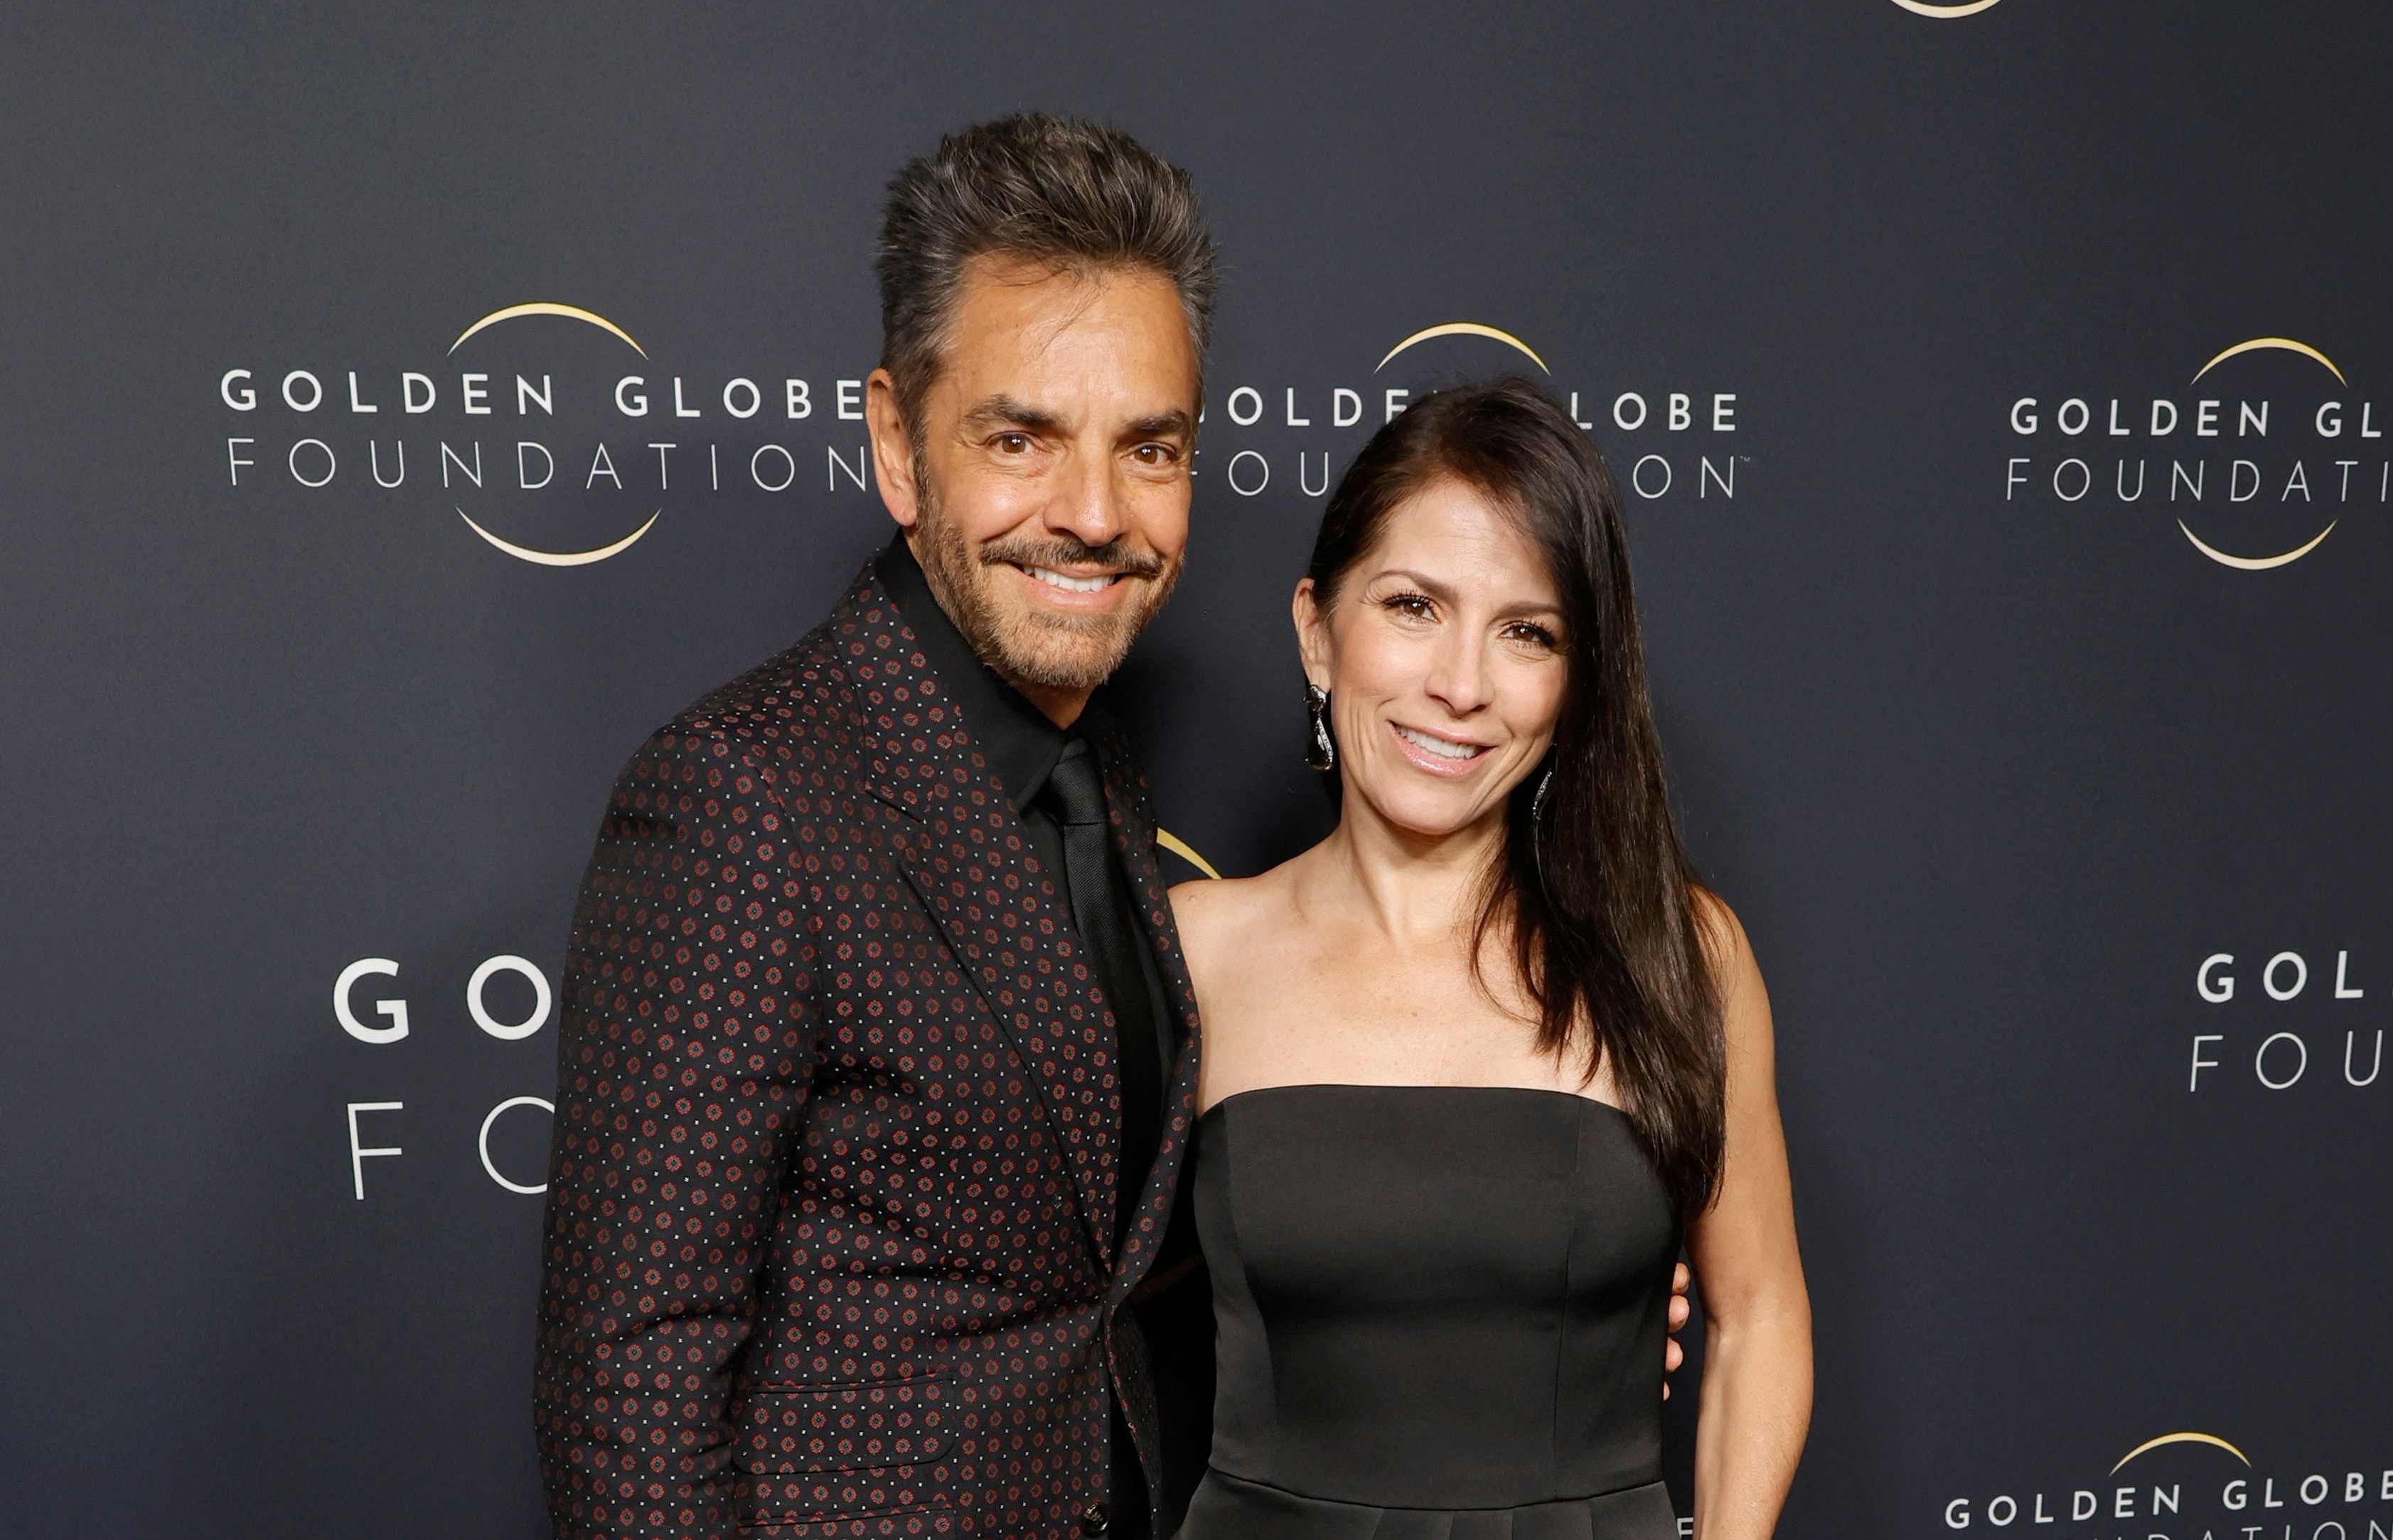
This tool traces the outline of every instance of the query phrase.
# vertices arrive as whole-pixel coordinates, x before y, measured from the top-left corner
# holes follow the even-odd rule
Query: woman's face
[[[1294,607],[1309,680],[1330,693],[1330,719],[1345,786],[1398,828],[1429,837],[1458,831],[1501,812],[1508,795],[1544,758],[1563,703],[1567,667],[1563,619],[1554,584],[1529,540],[1479,492],[1459,481],[1441,478],[1393,509],[1380,542],[1348,571],[1328,611],[1316,608],[1309,579],[1299,585]]]

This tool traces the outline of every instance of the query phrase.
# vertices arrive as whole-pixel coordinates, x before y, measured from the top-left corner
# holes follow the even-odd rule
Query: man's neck
[[[1092,692],[1089,690],[1062,690],[1022,682],[1012,677],[1001,667],[992,664],[992,668],[1005,683],[1026,698],[1060,729],[1069,729],[1083,712]]]

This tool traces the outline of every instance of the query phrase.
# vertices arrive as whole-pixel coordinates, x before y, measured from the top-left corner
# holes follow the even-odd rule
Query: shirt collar
[[[1065,748],[1067,734],[984,662],[935,596],[901,530],[875,560],[876,572],[905,622],[922,646],[933,672],[961,711],[967,732],[980,750],[1016,814],[1023,812],[1043,789]]]

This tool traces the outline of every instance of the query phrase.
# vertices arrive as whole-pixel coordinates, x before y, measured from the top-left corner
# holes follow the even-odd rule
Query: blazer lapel
[[[1139,771],[1125,735],[1108,722],[1095,735],[1105,771],[1109,815],[1115,845],[1144,936],[1153,948],[1172,1019],[1177,1048],[1167,1081],[1165,1116],[1154,1168],[1147,1173],[1122,1172],[1124,1202],[1135,1192],[1140,1207],[1114,1266],[1111,1304],[1118,1307],[1144,1275],[1167,1231],[1180,1170],[1196,1117],[1201,1028],[1193,988],[1172,921],[1155,839],[1155,826],[1144,774]]]
[[[1111,1268],[1118,1153],[1118,1078],[1109,1056],[1100,1063],[1105,1024],[1089,967],[1071,956],[1070,921],[1059,887],[1040,872],[1022,827],[971,740],[967,725],[870,568],[849,598],[856,607],[855,644],[868,721],[879,737],[867,778],[876,798],[903,816],[888,828],[894,855],[1040,1093],[1052,1135],[1069,1168],[1077,1202],[1099,1261]]]

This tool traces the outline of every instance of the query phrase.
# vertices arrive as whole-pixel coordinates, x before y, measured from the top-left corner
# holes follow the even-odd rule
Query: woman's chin
[[[1500,821],[1500,803],[1493,809],[1480,805],[1477,798],[1459,795],[1459,789],[1407,787],[1388,788],[1375,795],[1373,787],[1356,788],[1391,829],[1411,840],[1423,842],[1484,837],[1491,824]]]

